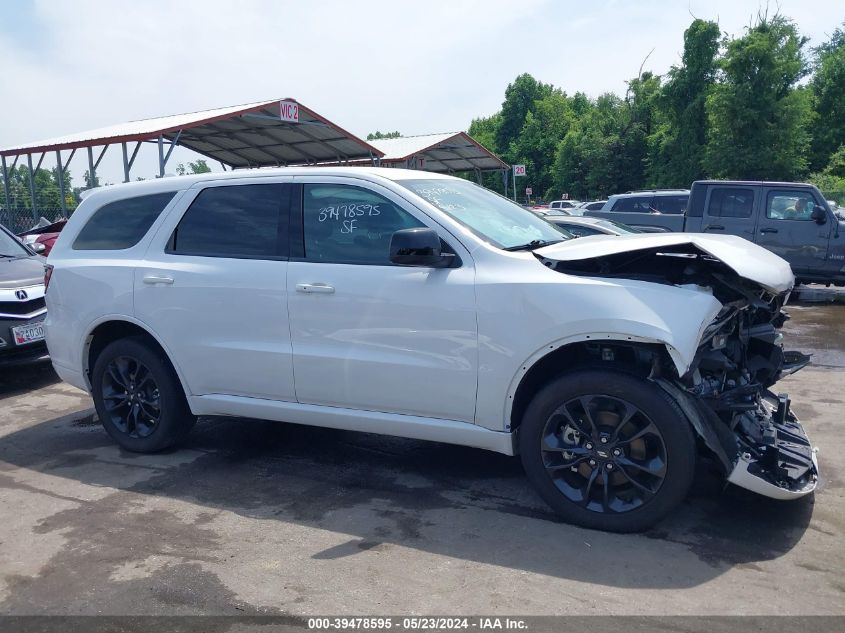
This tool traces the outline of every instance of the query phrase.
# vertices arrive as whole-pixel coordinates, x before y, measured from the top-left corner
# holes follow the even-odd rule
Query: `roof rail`
[[[642,193],[657,192],[680,191],[688,191],[687,189],[677,188],[659,188],[657,189],[650,189],[632,190],[624,192],[626,194]]]

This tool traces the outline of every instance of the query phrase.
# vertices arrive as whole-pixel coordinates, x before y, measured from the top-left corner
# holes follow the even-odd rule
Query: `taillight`
[[[45,293],[50,282],[54,266],[49,264],[44,264],[44,277]]]

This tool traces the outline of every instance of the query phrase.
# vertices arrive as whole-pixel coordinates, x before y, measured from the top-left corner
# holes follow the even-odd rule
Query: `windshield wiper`
[[[565,240],[533,240],[525,244],[509,247],[505,248],[504,250],[513,252],[514,251],[531,250],[542,247],[562,242]]]

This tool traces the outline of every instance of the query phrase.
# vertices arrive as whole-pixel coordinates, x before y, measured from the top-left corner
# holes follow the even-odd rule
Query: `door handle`
[[[707,230],[723,230],[726,228],[722,225],[709,225],[705,228],[705,232]]]
[[[167,285],[171,285],[174,283],[174,279],[168,276],[146,275],[143,278],[143,283],[149,285],[155,285],[160,284]]]
[[[761,235],[762,234],[769,233],[778,233],[778,229],[774,228],[771,228],[767,227],[760,230]]]
[[[296,284],[296,291],[301,293],[312,294],[318,293],[325,294],[331,294],[335,292],[335,288],[333,286],[323,283],[316,283],[312,284],[306,283]]]

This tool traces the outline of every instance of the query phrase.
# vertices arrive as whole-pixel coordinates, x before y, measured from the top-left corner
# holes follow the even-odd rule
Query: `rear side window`
[[[175,192],[162,193],[119,200],[106,204],[93,214],[77,236],[72,246],[73,250],[121,250],[130,248],[139,242],[163,210],[175,195]]]
[[[649,213],[653,212],[652,206],[652,197],[650,196],[645,197],[641,196],[631,196],[616,200],[611,210],[614,212],[632,212]]]
[[[282,184],[259,184],[212,187],[204,189],[193,202],[180,221],[171,239],[168,252],[173,254],[216,257],[266,259],[286,258],[288,237],[287,223],[291,186]]]
[[[708,216],[714,217],[750,218],[752,213],[754,197],[754,193],[752,189],[729,188],[714,188],[711,193],[708,208]]]
[[[679,196],[655,196],[653,203],[656,210],[663,214],[683,214],[686,208],[688,200],[688,195],[681,195]]]

